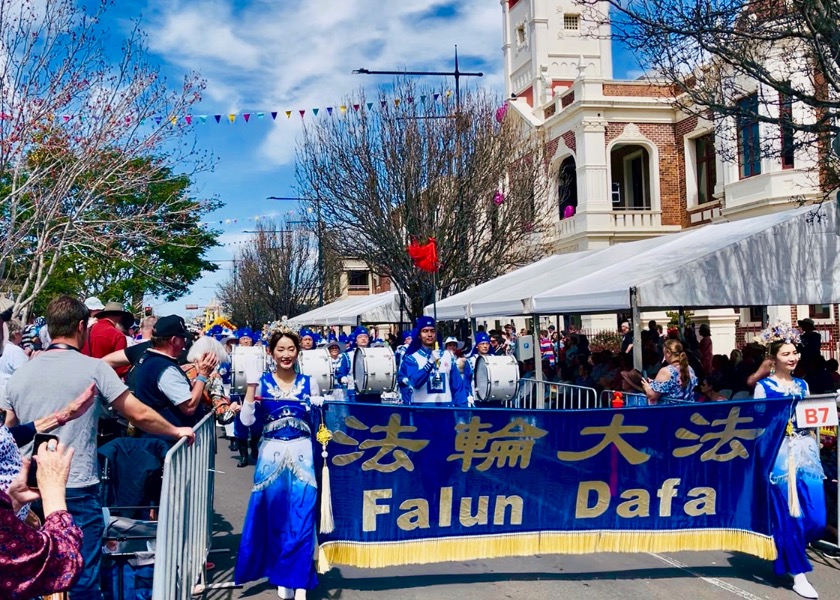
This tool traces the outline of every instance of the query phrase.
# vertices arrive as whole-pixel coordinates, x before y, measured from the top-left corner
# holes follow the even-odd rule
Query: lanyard
[[[52,343],[47,347],[47,351],[56,349],[65,350],[70,350],[80,352],[78,348],[67,344],[61,343]]]

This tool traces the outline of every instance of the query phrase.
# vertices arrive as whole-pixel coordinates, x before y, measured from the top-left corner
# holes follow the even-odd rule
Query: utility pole
[[[458,48],[455,44],[454,70],[450,72],[428,71],[419,71],[371,70],[364,68],[354,69],[351,74],[376,75],[430,76],[435,76],[454,77],[455,83],[456,107],[456,112],[454,116],[456,119],[460,117],[460,81],[461,77],[483,77],[483,72],[464,72],[459,69]],[[433,309],[435,321],[437,321],[437,312],[436,308],[437,298],[437,270],[433,274]],[[432,210],[432,232],[436,234],[437,230],[436,211]],[[431,118],[440,118],[442,117],[413,117],[418,119]],[[452,118],[448,115],[442,118]]]

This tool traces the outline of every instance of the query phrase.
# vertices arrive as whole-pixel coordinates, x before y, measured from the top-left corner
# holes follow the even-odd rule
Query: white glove
[[[345,376],[340,379],[340,383],[346,385],[350,383],[350,380],[348,376]]]
[[[310,396],[310,401],[311,405],[316,406],[323,406],[323,405],[325,401],[325,397],[323,396]]]
[[[432,351],[432,361],[436,362],[441,360],[445,351],[438,349]]]
[[[252,364],[246,364],[244,372],[246,379],[246,383],[249,385],[255,384],[259,384],[262,375],[262,371],[259,366],[259,365],[251,363]]]
[[[468,399],[468,407],[473,408],[475,407],[475,403],[474,398],[473,396],[469,396]]]

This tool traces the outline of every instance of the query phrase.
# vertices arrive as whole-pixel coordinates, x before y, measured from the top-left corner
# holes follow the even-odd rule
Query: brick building
[[[725,120],[686,114],[676,107],[674,86],[645,80],[623,81],[614,80],[607,5],[601,2],[599,18],[573,0],[501,0],[504,20],[504,63],[509,112],[547,133],[550,163],[548,176],[552,182],[544,201],[552,218],[548,243],[558,253],[600,248],[618,243],[663,235],[718,220],[733,220],[793,208],[793,200],[810,201],[823,197],[816,172],[816,147],[785,151],[786,133],[763,123]],[[811,316],[823,334],[825,353],[836,353],[838,305],[785,307],[735,307],[695,312],[694,321],[710,323],[717,352],[743,345],[760,325],[762,316],[791,321]],[[803,111],[768,88],[738,82],[747,94],[734,100],[763,111]],[[583,328],[615,329],[616,315],[581,317]],[[777,143],[782,151],[759,156],[754,149],[761,142]],[[782,67],[789,57],[768,55]],[[651,314],[644,318],[666,319],[664,314]],[[768,105],[766,98],[776,94]]]

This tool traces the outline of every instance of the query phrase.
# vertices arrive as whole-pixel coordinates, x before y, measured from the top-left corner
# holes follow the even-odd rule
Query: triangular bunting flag
[[[218,123],[216,124],[220,123],[221,115],[219,114],[215,114],[217,115],[214,115],[215,121]]]
[[[385,108],[386,106],[386,102],[385,100],[381,100],[380,103],[382,108]]]
[[[191,125],[192,123],[192,116],[190,115],[186,115],[185,117],[185,121],[187,125]]]
[[[346,105],[341,105],[339,108],[342,114],[345,114],[347,109]]]
[[[360,105],[358,104],[353,104],[353,107],[355,111],[358,111],[360,109]]]
[[[174,126],[175,125],[177,124],[177,120],[178,120],[176,116],[173,116],[169,118],[169,120],[170,124]]]
[[[236,118],[236,114],[234,113],[229,113],[228,116],[229,121],[232,125],[234,123]]]
[[[243,117],[246,123],[249,121],[251,115],[249,114],[251,113],[243,113]]]
[[[305,109],[301,109],[297,112],[299,112],[301,118],[303,118],[305,114]]]
[[[259,112],[257,113],[256,114],[258,119],[263,119],[265,115],[265,113],[263,112]]]
[[[199,118],[201,124],[206,124],[207,116],[205,115],[200,115]]]
[[[447,98],[451,96],[452,95],[452,91],[451,90],[447,90],[446,92],[446,96]]]
[[[287,110],[286,112],[285,110],[285,114],[288,120],[289,117],[290,118],[292,112],[291,110]]]
[[[437,101],[440,95],[439,93],[434,93],[433,96],[434,101]]]
[[[69,122],[69,121],[71,117],[68,115],[64,115],[63,117],[64,123]]]
[[[318,108],[313,108],[312,111],[314,116],[317,116],[320,109]]]
[[[410,104],[412,104],[414,99],[410,96],[407,98],[407,102]]]
[[[273,111],[270,113],[272,117],[272,120],[276,120],[276,118],[279,112]]]
[[[127,116],[124,119],[125,124],[128,125],[131,123],[131,117]],[[49,120],[51,121],[52,119],[50,118]]]
[[[373,104],[372,102],[368,102],[367,105],[366,104],[368,110],[372,110],[373,106]]]
[[[333,107],[327,107],[326,111],[327,110],[329,115],[332,116],[333,112]]]
[[[159,116],[157,116],[154,118],[156,125],[160,125],[160,124],[162,120],[163,119]]]
[[[398,107],[400,103],[400,99],[396,98],[395,100],[394,98],[394,106],[397,107]]]
[[[425,103],[427,96],[425,95],[421,95],[420,97],[420,101],[421,103]]]
[[[145,126],[145,123],[146,119],[144,118],[142,118],[140,122],[141,127],[142,126]]]

